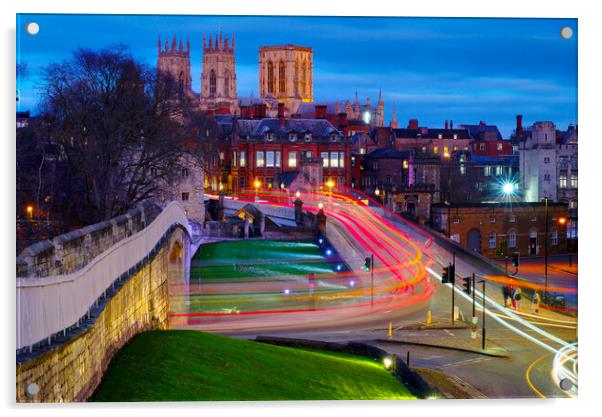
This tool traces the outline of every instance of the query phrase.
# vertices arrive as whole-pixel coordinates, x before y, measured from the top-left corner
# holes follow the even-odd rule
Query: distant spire
[[[183,52],[183,43],[182,39],[180,39],[179,46],[179,52]]]
[[[207,35],[203,34],[203,45],[202,43],[203,49],[206,49],[206,36]]]
[[[355,99],[354,104],[357,103],[359,104],[358,95],[357,88],[355,91]]]
[[[210,36],[209,41],[209,49],[212,49],[213,47],[213,40],[212,36]]]
[[[161,52],[161,43],[160,34],[158,37],[158,45],[157,43],[158,50],[159,55]]]
[[[370,99],[368,96],[366,99],[365,106],[369,106],[367,107],[371,106]]]
[[[222,49],[223,49],[223,42],[221,29],[220,28],[219,35],[219,48]]]
[[[175,52],[176,48],[176,39],[175,34],[172,39],[172,44],[171,51],[174,52]]]
[[[169,42],[167,38],[165,41],[165,51],[166,53],[169,49]]]
[[[378,104],[379,106],[384,105],[384,103],[382,99],[382,89],[379,89],[379,97]]]
[[[227,51],[229,48],[229,42],[228,37],[225,37],[224,42],[224,47]]]

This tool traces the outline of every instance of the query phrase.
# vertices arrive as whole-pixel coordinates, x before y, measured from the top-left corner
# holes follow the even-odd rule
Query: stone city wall
[[[177,228],[153,258],[119,288],[99,310],[97,317],[93,318],[87,328],[60,345],[38,356],[17,364],[16,375],[16,402],[60,402],[85,401],[96,389],[113,356],[131,337],[140,332],[153,329],[165,329],[168,324],[169,299],[168,288],[170,271],[183,271],[185,267],[185,250],[178,249],[185,247],[187,236],[183,229]],[[27,395],[27,387],[36,384],[40,391],[35,395]],[[178,248],[175,252],[172,248]]]
[[[42,277],[68,274],[80,269],[93,259],[116,243],[140,231],[160,213],[161,209],[151,203],[145,203],[131,210],[127,213],[107,221],[88,226],[56,237],[51,240],[40,241],[24,249],[17,258],[17,277]]]

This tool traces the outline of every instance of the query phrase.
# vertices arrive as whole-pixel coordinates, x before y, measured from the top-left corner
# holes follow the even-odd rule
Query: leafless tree
[[[200,126],[184,121],[195,113],[191,101],[180,93],[176,82],[172,78],[135,61],[124,46],[114,46],[98,51],[78,48],[68,60],[50,65],[45,69],[42,84],[44,117],[52,122],[54,135],[77,179],[79,195],[77,200],[88,207],[91,222],[110,218],[127,210],[143,200],[158,195],[159,179],[169,180],[177,174],[179,160],[183,153],[194,152],[202,159],[202,151],[181,145],[186,140],[198,140]]]

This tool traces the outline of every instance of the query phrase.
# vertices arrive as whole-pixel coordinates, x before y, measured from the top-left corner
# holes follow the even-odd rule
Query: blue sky
[[[116,43],[128,44],[133,55],[151,65],[156,65],[157,37],[190,37],[193,89],[199,90],[202,54],[201,46],[203,34],[215,34],[220,28],[225,35],[235,34],[238,89],[239,97],[258,93],[258,50],[260,46],[290,43],[313,47],[314,52],[314,96],[316,100],[353,99],[356,89],[362,104],[368,96],[374,104],[382,87],[387,123],[395,106],[400,125],[405,126],[409,118],[418,118],[422,126],[441,127],[446,119],[453,119],[455,124],[485,122],[498,125],[505,138],[513,131],[516,114],[523,114],[525,125],[540,120],[551,120],[564,130],[569,122],[577,123],[577,19],[507,19],[312,17],[88,15],[17,15],[17,59],[27,63],[30,75],[20,83],[21,97],[17,110],[36,110],[39,94],[36,88],[40,70],[50,62],[66,59],[78,46],[98,49]],[[24,29],[31,20],[41,25],[37,36],[27,35]],[[560,29],[566,26],[572,27],[574,36],[567,41],[560,36]]]

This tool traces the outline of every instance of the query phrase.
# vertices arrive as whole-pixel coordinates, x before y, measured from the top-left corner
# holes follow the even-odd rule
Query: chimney
[[[339,129],[347,126],[348,124],[347,112],[340,112],[338,115],[338,125]]]
[[[418,119],[410,119],[408,124],[408,128],[411,129],[418,129]]]
[[[315,108],[315,118],[318,119],[326,119],[327,115],[327,106],[325,105],[316,105]]]
[[[453,129],[453,120],[450,120],[450,129],[454,130]]]
[[[280,102],[279,101],[277,109],[278,113],[278,118],[284,118],[284,116],[285,104]]]
[[[481,120],[479,123],[480,126],[486,126],[486,122]]]
[[[519,114],[519,115],[516,116],[516,134],[521,134],[523,133],[522,120],[523,116]]]
[[[448,128],[448,122],[449,121],[445,120],[445,130],[449,129]]]
[[[282,118],[279,118],[280,123],[280,127],[283,128],[284,128],[286,119],[284,117],[280,117]]]
[[[264,119],[262,118],[266,118],[267,110],[267,105],[265,104],[259,104],[259,118]]]

